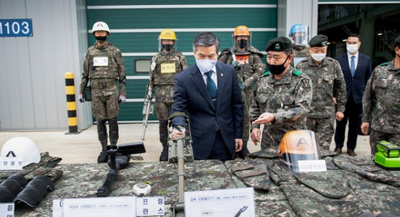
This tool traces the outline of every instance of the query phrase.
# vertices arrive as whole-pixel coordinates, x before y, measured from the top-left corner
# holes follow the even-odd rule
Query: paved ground
[[[24,131],[0,132],[0,149],[8,139],[19,136],[27,137],[33,140],[36,144],[41,152],[49,152],[51,156],[61,157],[63,159],[60,163],[68,164],[73,163],[97,163],[97,157],[100,151],[100,144],[97,139],[97,130],[95,125],[78,134],[66,135],[66,131]],[[161,145],[158,140],[158,124],[149,124],[146,133],[146,138],[144,142],[147,152],[141,155],[144,159],[144,161],[158,161],[159,155],[162,149]],[[120,136],[119,143],[135,142],[139,141],[142,133],[142,124],[119,124]],[[367,155],[370,153],[369,140],[369,136],[358,136],[358,143],[355,152],[360,155]],[[252,152],[260,150],[260,146],[254,146],[252,142],[249,142],[248,149]],[[331,150],[334,150],[334,142],[331,145]],[[346,151],[345,147],[342,151]]]

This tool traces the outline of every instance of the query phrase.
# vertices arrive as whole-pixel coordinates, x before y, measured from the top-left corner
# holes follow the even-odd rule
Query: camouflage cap
[[[310,40],[309,45],[311,47],[324,47],[328,45],[328,37],[325,35],[318,35],[316,36],[315,36]]]
[[[268,43],[266,47],[266,51],[284,51],[291,50],[293,46],[291,41],[289,38],[285,37],[276,37],[278,38],[271,39]]]

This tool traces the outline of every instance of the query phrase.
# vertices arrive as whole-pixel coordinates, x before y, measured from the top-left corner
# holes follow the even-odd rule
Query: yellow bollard
[[[66,134],[70,134],[73,133],[75,134],[80,132],[78,132],[77,121],[77,117],[76,106],[75,93],[74,76],[73,72],[66,72],[65,74],[66,94],[67,103],[68,119],[69,132]]]

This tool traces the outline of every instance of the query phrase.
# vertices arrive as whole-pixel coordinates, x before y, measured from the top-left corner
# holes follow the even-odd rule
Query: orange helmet
[[[237,26],[234,31],[233,37],[240,36],[246,36],[250,37],[250,33],[249,29],[245,26],[243,25],[239,25],[241,26]]]
[[[318,151],[316,147],[315,137],[315,133],[313,131],[307,130],[297,130],[295,131],[291,131],[285,134],[281,141],[280,145],[279,146],[279,156],[282,156],[284,154],[303,154],[301,155],[314,154],[318,152]]]

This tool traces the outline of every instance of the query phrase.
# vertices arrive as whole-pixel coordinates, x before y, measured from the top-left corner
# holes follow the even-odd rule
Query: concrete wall
[[[278,13],[278,23],[277,36],[284,36],[288,37],[289,32],[291,27],[295,24],[303,24],[309,26],[309,35],[310,33],[309,39],[318,34],[318,0],[278,0],[278,9],[277,7]]]
[[[67,116],[64,73],[72,70],[75,74],[75,84],[79,85],[80,76],[84,53],[87,49],[86,18],[85,0],[80,0],[0,0],[0,19],[32,18],[33,37],[0,37],[0,130],[64,129],[68,129]],[[79,128],[86,128],[92,123],[82,118],[82,113],[89,113],[88,105],[78,105]]]

